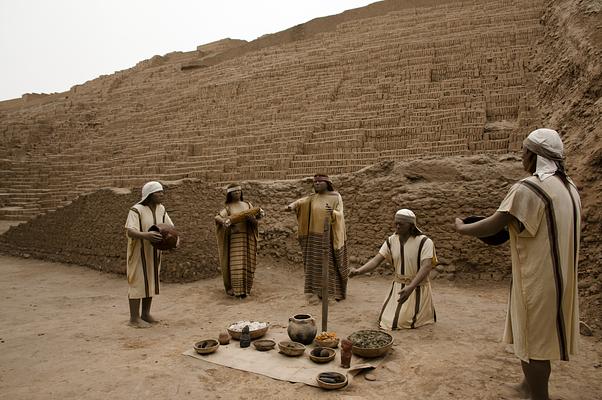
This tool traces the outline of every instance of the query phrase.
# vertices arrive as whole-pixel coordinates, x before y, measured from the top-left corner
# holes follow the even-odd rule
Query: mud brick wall
[[[465,276],[500,280],[508,276],[510,263],[507,246],[489,247],[477,240],[458,236],[453,232],[452,225],[454,217],[475,214],[486,215],[494,211],[512,182],[522,175],[517,161],[498,162],[495,158],[479,156],[463,159],[418,161],[405,163],[383,162],[354,174],[335,176],[334,182],[343,199],[347,226],[349,253],[352,265],[358,266],[375,255],[386,237],[393,232],[393,214],[400,208],[410,208],[417,214],[419,224],[434,241],[442,264],[439,269],[444,276]],[[104,189],[78,198],[69,205],[12,228],[0,237],[0,248],[2,252],[82,265],[109,272],[125,273],[126,240],[124,226],[129,208],[139,200],[139,189],[132,191]],[[164,253],[162,275],[166,281],[189,281],[217,275],[219,271],[213,217],[223,207],[224,189],[208,182],[187,180],[180,182],[166,183],[166,207],[182,236],[182,246],[176,251]],[[293,214],[282,211],[285,205],[312,192],[311,179],[269,182],[243,181],[245,199],[263,207],[267,214],[260,226],[259,251],[261,255],[302,267],[301,253],[296,238],[296,221]]]

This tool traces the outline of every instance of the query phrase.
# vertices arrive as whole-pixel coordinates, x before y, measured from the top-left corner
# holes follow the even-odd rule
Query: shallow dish
[[[274,348],[276,343],[274,340],[268,339],[261,339],[252,342],[257,351],[268,351]]]
[[[351,334],[348,338],[353,344],[352,349],[352,353],[357,356],[365,358],[374,358],[379,357],[387,353],[393,345],[393,337],[389,334],[385,332],[377,330],[360,330]],[[361,341],[372,341],[376,343],[381,343],[376,346],[367,346]]]
[[[283,354],[290,356],[299,356],[305,353],[305,345],[297,342],[289,341],[282,341],[278,343],[279,351]]]
[[[194,348],[197,353],[200,354],[204,355],[205,354],[209,354],[215,352],[219,346],[219,344],[217,340],[213,339],[205,339],[207,340],[202,340],[194,344]]]
[[[322,372],[315,378],[319,386],[324,389],[331,390],[338,389],[342,388],[346,386],[348,382],[346,375],[336,372]]]
[[[309,352],[309,357],[313,362],[320,363],[325,363],[330,361],[333,360],[336,354],[335,350],[330,348],[322,347],[317,347],[313,349],[312,349],[310,353]],[[326,356],[319,355],[317,354],[324,353],[325,352],[329,354]]]

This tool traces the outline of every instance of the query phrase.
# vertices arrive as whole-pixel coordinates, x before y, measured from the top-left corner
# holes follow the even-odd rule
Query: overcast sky
[[[26,93],[47,93],[67,91],[72,86],[103,75],[128,68],[145,59],[175,51],[192,51],[199,45],[225,38],[252,40],[265,34],[277,32],[318,17],[335,14],[372,3],[377,0],[212,0],[25,0],[0,0],[0,100],[17,98]]]

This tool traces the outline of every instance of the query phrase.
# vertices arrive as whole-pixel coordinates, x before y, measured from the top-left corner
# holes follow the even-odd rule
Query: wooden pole
[[[328,310],[328,303],[329,299],[328,286],[328,272],[329,260],[330,238],[330,214],[327,211],[324,224],[324,235],[322,257],[322,332],[327,332]]]

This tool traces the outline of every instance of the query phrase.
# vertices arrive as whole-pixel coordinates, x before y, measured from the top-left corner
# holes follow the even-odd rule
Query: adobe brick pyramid
[[[537,126],[538,112],[532,103],[535,82],[529,67],[541,29],[539,21],[545,6],[543,0],[425,1],[385,1],[330,17],[321,18],[251,42],[229,39],[198,47],[197,51],[156,56],[128,69],[78,85],[67,92],[49,95],[30,95],[0,103],[0,219],[23,220],[68,203],[78,195],[104,187],[135,187],[150,179],[171,180],[196,177],[209,182],[300,178],[321,171],[331,174],[352,172],[379,161],[517,151],[528,129]]]

